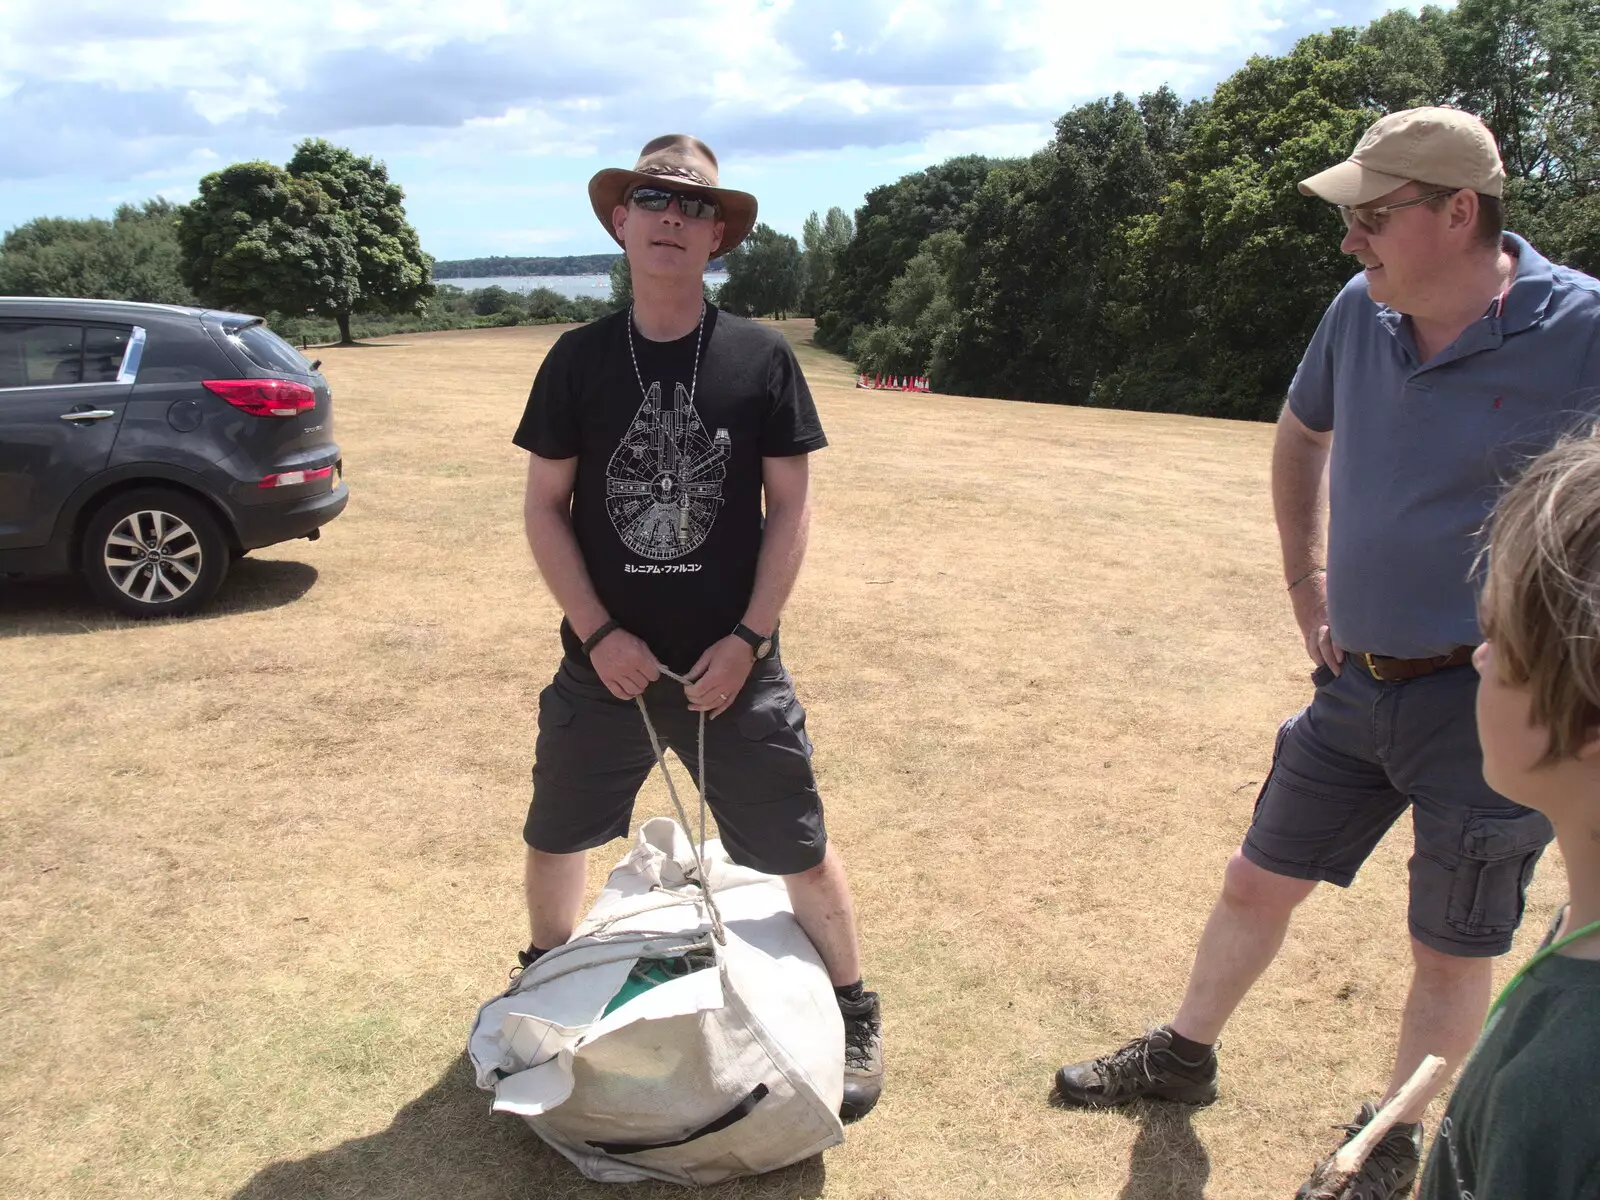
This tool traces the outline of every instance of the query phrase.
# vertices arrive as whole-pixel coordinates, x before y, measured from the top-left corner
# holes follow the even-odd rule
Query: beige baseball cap
[[[1476,116],[1453,108],[1422,107],[1391,113],[1371,125],[1347,160],[1299,183],[1299,191],[1335,204],[1353,206],[1368,204],[1411,181],[1456,189],[1470,189],[1483,195],[1502,196],[1505,174],[1492,132]]]

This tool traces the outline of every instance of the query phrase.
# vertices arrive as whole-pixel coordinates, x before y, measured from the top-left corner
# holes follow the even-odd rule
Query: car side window
[[[129,327],[100,327],[90,326],[84,330],[84,343],[83,382],[104,383],[116,382],[128,347],[132,331]]]
[[[20,331],[24,327],[15,322],[0,321],[0,389],[26,386],[27,371]]]
[[[65,385],[69,384],[115,382],[131,337],[131,328],[74,325],[59,323],[32,323],[12,320],[0,322],[0,389]]]

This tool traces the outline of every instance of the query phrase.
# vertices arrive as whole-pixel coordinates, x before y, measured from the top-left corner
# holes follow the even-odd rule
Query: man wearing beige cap
[[[1171,1021],[1107,1056],[1060,1068],[1055,1085],[1063,1103],[1102,1108],[1147,1096],[1203,1105],[1217,1098],[1216,1043],[1225,1023],[1282,946],[1295,907],[1323,880],[1346,888],[1387,829],[1409,808],[1413,826],[1408,923],[1414,968],[1387,1099],[1429,1053],[1458,1064],[1472,1047],[1487,1007],[1493,957],[1505,953],[1521,919],[1526,886],[1552,831],[1544,816],[1499,796],[1484,783],[1474,717],[1476,679],[1469,660],[1479,638],[1471,577],[1477,535],[1504,479],[1575,423],[1594,418],[1591,386],[1600,367],[1600,284],[1541,257],[1524,239],[1501,232],[1502,167],[1491,132],[1468,113],[1425,107],[1389,115],[1368,129],[1349,159],[1301,183],[1301,191],[1335,205],[1347,231],[1340,247],[1363,266],[1328,308],[1296,373],[1277,430],[1271,481],[1288,595],[1313,668],[1313,701],[1282,726],[1244,843],[1227,864],[1222,890],[1202,935],[1181,1007]],[[1418,1169],[1424,1096],[1378,1146],[1344,1196],[1349,1200],[1381,1200],[1408,1191]],[[1373,1116],[1363,1103],[1351,1133]]]
[[[532,942],[518,957],[522,968],[570,938],[584,894],[586,852],[628,832],[634,800],[656,759],[637,701],[641,699],[663,739],[703,779],[705,796],[731,860],[785,879],[794,912],[829,970],[844,1021],[845,1086],[841,1117],[858,1119],[876,1104],[884,1081],[878,997],[863,987],[851,894],[840,855],[827,839],[802,706],[779,653],[779,618],[803,561],[809,522],[809,454],[828,444],[793,350],[778,331],[720,311],[702,297],[707,260],[735,248],[755,227],[756,197],[719,185],[717,158],[702,141],[670,134],[646,143],[635,166],[599,171],[587,189],[595,216],[626,252],[635,297],[629,309],[562,334],[541,364],[514,441],[530,454],[525,495],[525,531],[541,574],[564,612],[560,670],[540,698],[532,799],[525,825],[525,883]]]

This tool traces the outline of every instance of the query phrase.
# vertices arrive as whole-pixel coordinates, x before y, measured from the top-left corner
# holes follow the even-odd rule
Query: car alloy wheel
[[[124,615],[137,617],[176,616],[195,610],[215,593],[229,569],[229,547],[213,509],[197,497],[169,488],[145,488],[113,496],[95,513],[87,526],[81,552],[81,563],[86,581],[100,600]]]
[[[167,604],[182,598],[199,579],[204,563],[204,552],[199,539],[191,527],[177,516],[157,509],[147,509],[128,514],[109,532],[104,549],[105,569],[113,584],[126,595],[143,603]]]

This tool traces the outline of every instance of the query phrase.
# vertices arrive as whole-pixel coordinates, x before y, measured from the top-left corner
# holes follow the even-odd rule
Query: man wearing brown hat
[[[719,187],[717,159],[703,142],[672,134],[647,143],[634,169],[601,170],[588,184],[594,213],[627,254],[634,298],[630,309],[562,334],[538,371],[515,442],[530,453],[525,500],[526,535],[540,570],[565,615],[560,631],[566,655],[554,680],[541,694],[524,874],[533,942],[518,957],[524,967],[571,936],[584,894],[586,851],[628,833],[634,799],[656,759],[635,699],[641,697],[665,742],[697,772],[701,715],[705,713],[704,792],[732,860],[784,878],[796,917],[821,955],[835,986],[845,1027],[845,1119],[863,1117],[880,1097],[883,1069],[878,1000],[863,988],[852,901],[842,861],[827,839],[802,709],[779,653],[778,619],[804,559],[809,520],[808,455],[827,443],[795,355],[778,331],[720,311],[702,298],[706,262],[735,248],[754,228],[758,202],[747,193]]]
[[[1385,832],[1409,807],[1414,836],[1408,921],[1414,968],[1387,1099],[1429,1053],[1458,1065],[1475,1041],[1487,1007],[1493,957],[1507,952],[1522,915],[1525,889],[1552,830],[1543,816],[1501,797],[1484,783],[1474,717],[1476,680],[1469,658],[1479,639],[1471,574],[1478,532],[1505,478],[1570,426],[1595,414],[1582,390],[1600,367],[1600,284],[1541,257],[1525,240],[1501,231],[1503,171],[1491,133],[1471,115],[1439,107],[1393,113],[1370,127],[1348,160],[1301,183],[1301,191],[1336,205],[1346,230],[1341,247],[1364,267],[1331,304],[1303,358],[1278,425],[1271,478],[1288,595],[1314,669],[1312,703],[1282,726],[1244,843],[1226,866],[1222,890],[1202,935],[1182,1004],[1171,1021],[1109,1055],[1060,1068],[1055,1087],[1064,1103],[1099,1108],[1146,1097],[1206,1105],[1218,1096],[1215,1045],[1225,1023],[1282,946],[1294,909],[1322,880],[1346,887]],[[1417,1172],[1425,1096],[1378,1146],[1345,1197],[1378,1200],[1407,1191]],[[1364,1104],[1351,1131],[1370,1120],[1375,1106]],[[1320,504],[1326,473],[1329,523]]]

